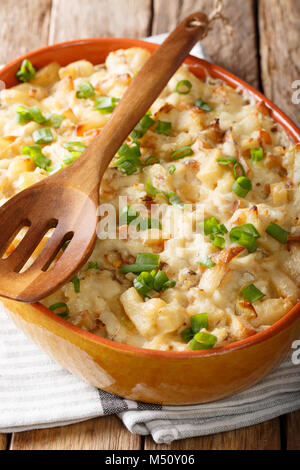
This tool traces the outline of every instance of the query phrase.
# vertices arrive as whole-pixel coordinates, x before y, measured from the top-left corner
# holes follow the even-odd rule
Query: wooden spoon
[[[11,242],[22,227],[29,226],[28,231],[14,251],[6,258],[0,259],[0,296],[26,302],[37,301],[53,292],[74,275],[87,260],[91,253],[95,244],[98,219],[97,212],[99,201],[99,188],[103,174],[113,157],[133,128],[144,115],[198,40],[207,34],[209,23],[207,16],[202,13],[195,13],[185,19],[152,55],[130,85],[99,136],[95,138],[79,159],[70,166],[17,194],[0,208],[0,258],[5,253]],[[28,269],[21,270],[47,232],[50,228],[54,228],[53,234],[41,252]],[[52,263],[65,241],[70,240],[68,246],[56,262]]]

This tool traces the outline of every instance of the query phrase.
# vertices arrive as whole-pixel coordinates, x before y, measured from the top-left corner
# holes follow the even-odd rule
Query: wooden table
[[[213,6],[213,0],[20,0],[1,0],[0,19],[0,63],[5,63],[26,52],[48,44],[78,38],[110,36],[125,37],[142,37],[167,31],[174,27],[181,18],[196,10],[209,11]],[[229,36],[224,26],[218,22],[209,36],[203,42],[213,61],[235,73],[262,91],[300,126],[300,104],[292,104],[293,82],[300,79],[300,50],[299,46],[300,32],[300,0],[224,0],[225,7],[224,12],[234,29],[234,37]],[[70,426],[4,435],[0,435],[0,449],[140,449],[283,449],[300,449],[300,411],[255,426],[211,436],[174,442],[171,446],[157,445],[148,437],[144,438],[130,434],[116,417],[105,417]]]

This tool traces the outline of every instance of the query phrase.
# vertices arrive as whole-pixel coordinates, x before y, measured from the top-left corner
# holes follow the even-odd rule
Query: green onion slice
[[[79,84],[77,94],[76,92],[76,97],[80,99],[87,99],[92,97],[95,95],[95,91],[93,85],[88,81],[84,80]]]
[[[176,150],[171,153],[171,157],[174,161],[175,160],[181,159],[187,156],[189,156],[193,154],[193,151],[191,147],[189,146],[184,146]]]
[[[176,166],[174,165],[170,165],[168,168],[169,174],[172,175],[174,174],[176,170]]]
[[[121,265],[120,269],[121,273],[125,274],[131,272],[136,273],[140,273],[144,271],[151,271],[157,268],[159,263],[159,255],[150,253],[139,253],[137,256],[135,264],[127,265]]]
[[[118,151],[117,154],[120,158],[116,161],[116,165],[120,168],[120,170],[128,175],[130,175],[137,171],[137,167],[142,165],[141,161],[139,158],[141,154],[140,149],[140,143],[136,142],[130,146],[126,143],[123,144]]]
[[[200,223],[200,225],[203,229],[205,235],[218,234],[226,234],[228,231],[224,224],[220,224],[214,216],[213,216],[209,218]]]
[[[112,113],[120,100],[119,98],[111,97],[96,97],[95,102],[95,109],[99,111],[100,113],[104,114],[108,114]]]
[[[253,303],[259,300],[265,296],[254,284],[251,284],[241,290],[241,293],[244,298],[250,302]]]
[[[100,269],[98,263],[96,262],[89,261],[88,264],[88,269]]]
[[[58,128],[60,127],[63,120],[65,119],[64,116],[63,116],[56,114],[50,114],[50,113],[45,115],[46,120],[46,124],[54,128]]]
[[[27,82],[34,78],[36,74],[36,71],[30,60],[26,59],[24,59],[21,65],[19,70],[16,74],[16,76],[18,80],[23,82]]]
[[[75,293],[79,293],[80,291],[80,280],[78,276],[79,275],[75,275],[71,280],[71,281],[73,284]]]
[[[214,109],[209,104],[205,102],[200,98],[194,102],[194,106],[195,106],[206,112],[212,111]]]
[[[178,94],[182,94],[184,95],[190,93],[190,92],[192,88],[192,83],[188,80],[181,80],[177,83],[176,87],[176,91]]]
[[[172,128],[171,122],[163,121],[158,120],[155,128],[155,132],[159,134],[163,134],[169,136],[171,132],[171,126]]]
[[[27,155],[30,157],[35,165],[36,166],[45,170],[47,170],[47,169],[51,163],[51,160],[44,155],[39,145],[34,145],[32,146],[23,146],[21,150],[22,154]]]
[[[154,198],[157,196],[158,190],[151,184],[150,180],[147,180],[145,183],[145,191]]]
[[[215,266],[217,264],[215,263],[208,257],[208,256],[203,259],[197,262],[198,264],[207,268],[211,268]]]
[[[160,163],[160,161],[157,157],[153,156],[148,157],[145,161],[145,165],[148,166],[158,163]]]
[[[134,141],[135,140],[142,138],[149,128],[153,125],[155,121],[151,118],[151,114],[150,111],[146,113],[133,130],[130,135]]]
[[[252,161],[255,162],[261,161],[264,157],[264,152],[262,147],[258,147],[260,148],[255,148],[250,150],[251,156]]]
[[[284,244],[287,242],[290,232],[289,232],[285,230],[274,222],[271,222],[266,229],[266,232],[275,239],[281,243]]]
[[[68,240],[64,242],[61,249],[63,250],[61,251],[65,251],[67,247],[71,241],[72,240]]]
[[[207,349],[211,349],[215,345],[217,341],[217,337],[216,336],[209,333],[203,332],[198,332],[200,333],[196,333],[193,339],[190,343],[190,349],[194,350]]]
[[[194,334],[198,333],[202,329],[204,328],[207,329],[209,328],[208,318],[208,314],[206,313],[199,313],[201,314],[196,314],[190,317],[191,325],[192,330]]]
[[[192,328],[189,327],[189,328],[184,329],[181,333],[181,335],[183,339],[186,343],[190,341],[194,336],[194,332],[193,334]]]
[[[55,303],[50,306],[49,305],[49,309],[55,313],[59,316],[63,318],[67,318],[69,313],[69,309],[66,303],[62,302],[58,302],[56,303]],[[59,309],[59,313],[54,311],[58,309]],[[62,311],[60,310],[63,309]]]
[[[252,188],[252,184],[250,179],[244,176],[241,176],[240,178],[239,176],[233,184],[232,189],[235,194],[240,197],[246,197],[248,193]]]
[[[246,247],[250,253],[255,252],[258,246],[256,239],[260,237],[260,235],[256,229],[253,224],[244,224],[242,225],[236,226],[232,228],[229,234],[230,239],[232,242],[236,242],[241,245]]]
[[[222,237],[218,235],[212,234],[210,237],[212,244],[218,248],[224,248],[225,244],[225,239]]]
[[[40,144],[48,144],[54,141],[54,137],[50,128],[41,128],[43,129],[39,129],[33,132],[32,136],[35,143]]]

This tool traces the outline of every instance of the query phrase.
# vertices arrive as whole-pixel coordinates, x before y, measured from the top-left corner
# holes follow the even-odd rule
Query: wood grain
[[[77,38],[96,37],[141,37],[150,35],[151,21],[151,0],[121,0],[90,0],[86,1],[78,0],[53,0],[53,4],[49,40],[49,44]]]
[[[0,42],[1,46],[0,51],[0,63],[6,63],[19,56],[29,51],[47,44],[49,28],[51,8],[51,0],[20,0],[16,1],[8,0],[1,0],[0,17]]]
[[[300,104],[292,104],[292,95],[294,91],[291,86],[293,82],[300,79],[300,50],[299,46],[300,30],[300,2],[293,0],[261,0],[259,3],[259,19],[261,64],[264,93],[288,115],[292,118],[297,125],[300,125]]]
[[[148,450],[280,450],[280,428],[279,419],[273,419],[273,420],[254,426],[218,434],[175,441],[170,445],[158,445],[153,442],[151,438],[147,437],[145,440],[145,449]]]
[[[0,451],[3,450],[5,450],[7,447],[8,439],[8,435],[6,434],[0,434]]]
[[[214,24],[213,29],[209,34],[202,42],[206,50],[211,57],[212,61],[232,72],[256,87],[258,86],[258,62],[256,44],[256,34],[254,4],[254,0],[224,0],[224,15],[229,19],[234,31],[234,35],[232,38],[228,33],[225,26],[219,20]],[[211,12],[213,7],[214,2],[205,0],[173,0],[170,2],[163,0],[154,0],[153,34],[162,33],[170,30],[185,16],[196,11],[203,11],[207,13]]]
[[[131,434],[124,426],[118,418],[114,417],[103,417],[68,426],[17,433],[14,434],[11,445],[11,450],[117,450],[136,450],[140,449],[141,443],[141,437]]]
[[[285,431],[286,433],[286,442],[287,450],[300,450],[300,410],[289,414],[285,417],[286,427]]]

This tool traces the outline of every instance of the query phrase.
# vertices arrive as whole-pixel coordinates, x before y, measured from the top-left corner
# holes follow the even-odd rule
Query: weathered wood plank
[[[137,2],[134,0],[121,1],[117,0],[91,0],[87,1],[77,0],[53,0],[53,5],[50,31],[49,42],[52,43],[78,38],[114,36],[117,37],[141,37],[149,35],[151,24],[151,0],[140,0]]]
[[[285,432],[286,430],[286,442],[287,450],[300,450],[300,410],[289,414],[285,416],[286,427]]]
[[[203,44],[214,62],[226,68],[256,87],[258,86],[258,63],[256,41],[256,34],[254,4],[254,0],[224,0],[224,7],[223,14],[229,19],[234,31],[234,38],[229,35],[224,24],[218,21],[214,24],[213,28],[208,37],[203,40]],[[196,11],[203,11],[207,13],[211,12],[214,4],[214,1],[200,0],[173,0],[170,2],[163,0],[154,0],[153,34],[157,34],[169,31],[182,19],[187,15]]]
[[[0,434],[0,451],[3,450],[5,450],[7,448],[8,436],[7,434]]]
[[[273,419],[273,420],[254,426],[223,433],[207,436],[176,441],[169,445],[158,445],[153,442],[151,438],[147,437],[145,440],[145,449],[148,450],[280,450],[280,428],[279,419]]]
[[[51,0],[18,0],[17,2],[12,0],[1,0],[0,17],[0,41],[1,45],[0,52],[0,63],[6,63],[19,56],[29,51],[37,48],[46,45],[48,40],[49,25],[51,9]]]
[[[293,119],[296,124],[300,125],[300,103],[296,104],[292,103],[292,96],[294,91],[292,87],[293,82],[300,79],[300,50],[299,46],[300,32],[300,2],[292,0],[261,0],[259,3],[259,18],[261,65],[264,93],[287,114]]]
[[[118,450],[139,450],[142,442],[140,437],[132,434],[128,431],[117,417],[113,416],[94,419],[84,422],[68,426],[17,433],[14,434],[11,445],[11,450]]]

